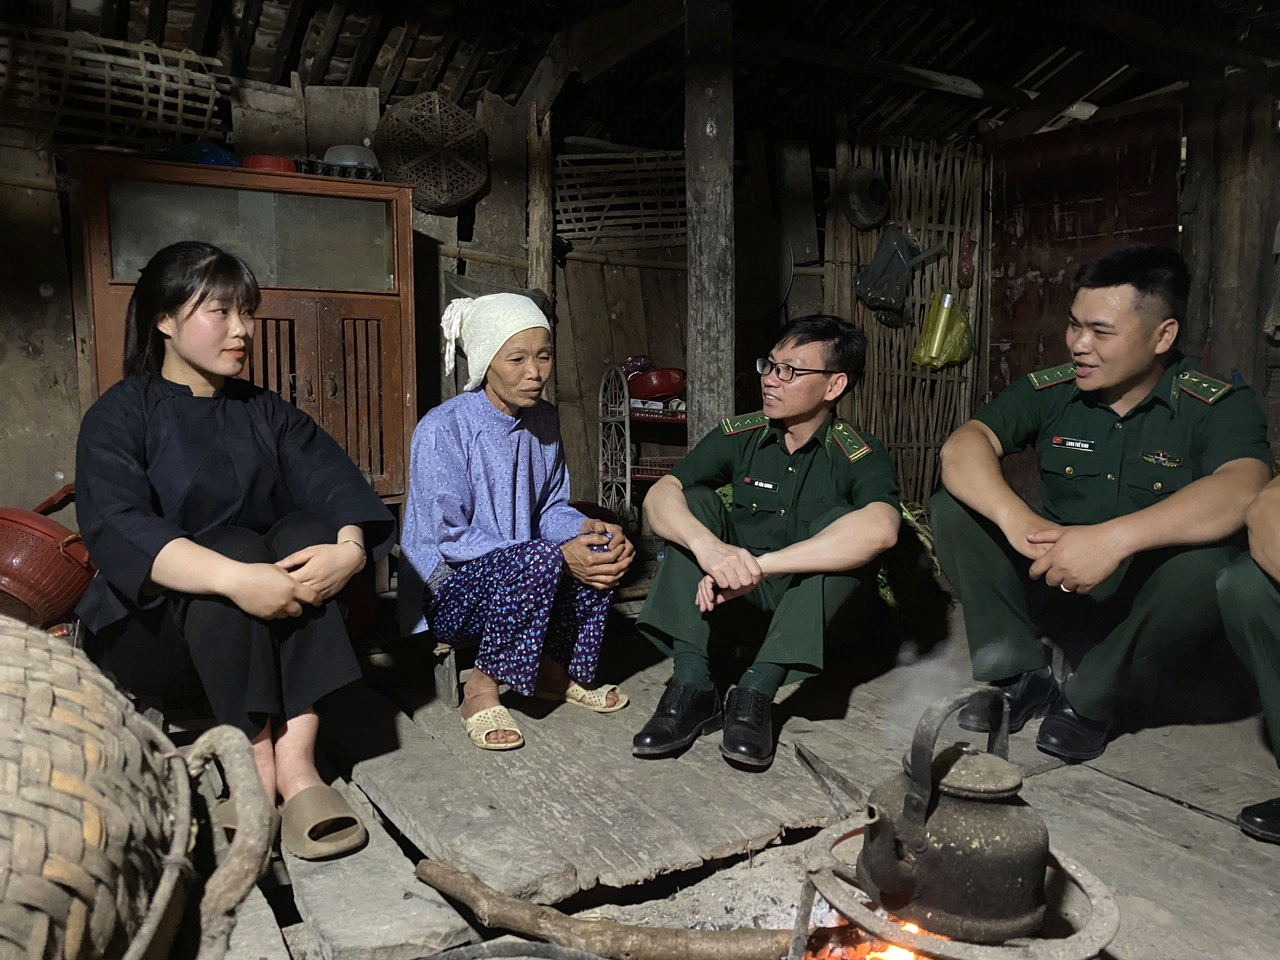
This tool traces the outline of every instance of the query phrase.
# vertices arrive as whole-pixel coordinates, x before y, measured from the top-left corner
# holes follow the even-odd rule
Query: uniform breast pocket
[[[1190,484],[1194,478],[1191,468],[1180,464],[1176,466],[1166,465],[1140,460],[1127,466],[1125,473],[1125,485],[1129,498],[1138,510],[1158,502],[1172,493]]]
[[[1103,468],[1095,453],[1080,451],[1050,449],[1043,453],[1040,466],[1046,502],[1058,507],[1087,501],[1097,490],[1098,479]]]
[[[758,486],[739,480],[734,485],[734,501],[733,522],[742,546],[754,551],[773,549],[777,538],[776,525],[778,521],[785,521],[785,517],[780,515],[782,504],[777,490]]]

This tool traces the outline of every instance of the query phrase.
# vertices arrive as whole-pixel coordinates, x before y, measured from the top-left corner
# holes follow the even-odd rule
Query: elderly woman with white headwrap
[[[550,324],[538,306],[526,296],[505,293],[452,301],[442,318],[446,372],[451,372],[456,344],[464,349],[471,374],[464,392],[433,409],[419,423],[412,442],[409,494],[405,509],[399,589],[402,626],[409,634],[431,629],[440,640],[454,644],[479,641],[476,666],[463,689],[462,721],[473,744],[487,750],[513,749],[525,742],[511,715],[498,701],[499,682],[520,694],[570,702],[604,714],[624,707],[628,699],[616,685],[592,687],[612,591],[628,567],[635,552],[619,526],[588,518],[569,505],[569,482],[560,442],[558,413],[540,396],[552,369]]]

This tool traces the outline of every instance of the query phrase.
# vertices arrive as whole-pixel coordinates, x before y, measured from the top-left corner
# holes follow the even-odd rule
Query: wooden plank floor
[[[909,663],[895,663],[892,652],[861,648],[844,652],[832,676],[782,691],[774,716],[780,725],[778,759],[766,772],[748,772],[730,767],[718,754],[718,737],[706,737],[679,758],[641,761],[630,755],[630,740],[654,708],[671,667],[635,647],[605,660],[604,678],[622,682],[633,703],[615,715],[599,716],[575,707],[504,695],[528,739],[525,748],[507,753],[483,752],[468,744],[455,712],[426,694],[394,689],[399,708],[369,688],[352,688],[326,718],[326,750],[407,839],[430,856],[448,858],[504,891],[551,903],[595,886],[626,887],[735,854],[760,850],[793,829],[835,822],[832,807],[794,757],[794,743],[802,742],[864,790],[897,772],[919,716],[930,703],[971,683],[962,624],[954,615],[950,637],[936,650]],[[1280,956],[1280,847],[1251,841],[1231,824],[1240,805],[1280,794],[1280,781],[1257,715],[1221,723],[1155,726],[1118,736],[1101,759],[1071,767],[1034,749],[1037,720],[1011,739],[1011,756],[1025,771],[1024,795],[1046,819],[1054,845],[1083,863],[1117,893],[1124,918],[1120,936],[1106,956],[1119,960]],[[950,721],[939,743],[974,739]],[[615,646],[640,643],[628,634],[610,639]]]

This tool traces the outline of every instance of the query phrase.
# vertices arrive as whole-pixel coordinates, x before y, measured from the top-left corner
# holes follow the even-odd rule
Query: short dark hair
[[[1086,262],[1078,270],[1072,288],[1073,293],[1082,288],[1091,289],[1131,285],[1142,295],[1159,297],[1163,302],[1168,315],[1182,324],[1185,320],[1190,287],[1190,274],[1186,262],[1178,252],[1170,248],[1151,244],[1135,244],[1120,248]]]
[[[848,382],[842,397],[863,378],[867,349],[867,338],[859,328],[834,316],[823,314],[815,314],[792,319],[782,327],[775,341],[775,346],[785,343],[793,343],[798,346],[818,342],[826,345],[828,367],[846,373]]]
[[[165,315],[174,316],[183,305],[197,297],[196,308],[212,297],[234,303],[242,311],[255,312],[261,300],[260,288],[252,271],[243,260],[211,244],[197,241],[183,241],[163,248],[153,256],[142,270],[127,307],[123,370],[125,376],[160,372],[163,364],[166,337],[157,329],[157,322]]]

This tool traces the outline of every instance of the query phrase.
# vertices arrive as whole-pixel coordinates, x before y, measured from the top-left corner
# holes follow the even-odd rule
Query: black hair
[[[166,336],[157,329],[158,320],[167,315],[178,319],[178,311],[195,297],[194,309],[212,297],[234,304],[243,312],[255,312],[261,300],[260,288],[252,271],[243,260],[211,244],[197,241],[183,241],[163,248],[153,256],[142,270],[127,308],[123,368],[124,376],[160,372],[164,358]]]
[[[799,346],[815,342],[826,344],[827,367],[846,373],[848,382],[841,396],[847,394],[862,378],[865,366],[867,347],[867,337],[859,328],[834,316],[823,314],[815,314],[792,319],[783,326],[776,339],[775,344],[792,343]]]
[[[1182,324],[1185,320],[1190,287],[1190,274],[1186,262],[1178,252],[1170,248],[1151,244],[1135,244],[1120,248],[1086,262],[1078,270],[1072,288],[1073,293],[1082,288],[1091,289],[1131,285],[1142,295],[1159,297],[1163,302],[1167,315]]]

